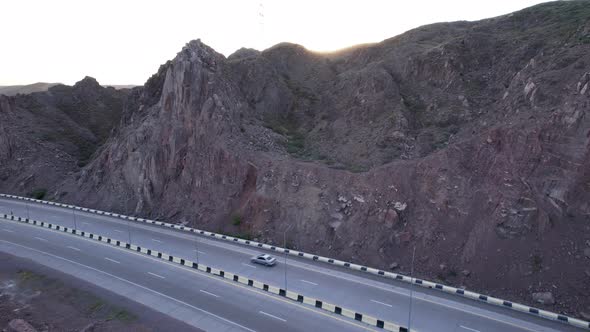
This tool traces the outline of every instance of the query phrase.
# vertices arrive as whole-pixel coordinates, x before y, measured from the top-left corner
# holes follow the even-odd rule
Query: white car
[[[266,254],[261,254],[251,258],[251,262],[254,263],[263,265],[268,266],[274,266],[276,263],[276,259],[270,255]]]

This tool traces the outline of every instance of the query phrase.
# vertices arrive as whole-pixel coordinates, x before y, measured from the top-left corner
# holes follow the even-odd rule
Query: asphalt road
[[[142,304],[194,326],[209,331],[359,331],[371,330],[366,325],[323,312],[285,299],[269,295],[251,288],[204,273],[95,241],[90,241],[81,237],[14,222],[0,221],[0,251],[31,260],[64,272],[97,285],[110,291],[130,298]]]
[[[285,266],[287,289],[294,291],[405,326],[409,325],[410,291],[412,295],[411,307],[412,311],[411,328],[420,331],[463,332],[472,331],[577,331],[573,327],[528,315],[431,290],[410,286],[406,284],[374,277],[320,263],[288,257],[285,264],[284,257],[279,256],[277,266],[270,268],[250,264],[250,257],[262,251],[253,248],[150,225],[124,221],[120,219],[72,210],[58,207],[29,203],[27,208],[23,201],[0,199],[0,213],[7,213],[30,218],[68,227],[75,225],[78,229],[126,241],[131,237],[131,243],[195,261],[281,287],[285,287]],[[245,305],[239,304],[231,310],[245,309],[240,317],[247,313],[252,314]],[[289,328],[300,328],[302,319],[291,318],[291,322],[297,322],[296,326],[289,324]],[[233,292],[234,287],[226,286],[225,294]],[[222,308],[215,308],[215,313],[224,312]],[[330,325],[322,326],[322,330],[330,330]],[[87,263],[93,262],[92,257],[87,257]],[[260,331],[271,330],[264,326]],[[286,315],[291,311],[284,308]],[[151,282],[162,281],[157,278]]]
[[[18,294],[10,300],[11,296],[1,296],[8,299],[8,303],[0,302],[0,326],[5,327],[12,318],[23,317],[31,324],[51,326],[51,331],[81,331],[93,322],[98,323],[92,331],[145,331],[148,327],[152,331],[172,331],[201,332],[205,331],[174,319],[167,315],[147,307],[131,299],[119,295],[73,276],[24,258],[10,255],[0,250],[0,292],[7,294]],[[120,314],[119,318],[107,321],[103,320],[110,317],[114,314]],[[11,287],[11,283],[20,278],[17,289]],[[36,296],[30,297],[31,292],[39,290],[41,293]],[[27,272],[21,275],[20,271]]]

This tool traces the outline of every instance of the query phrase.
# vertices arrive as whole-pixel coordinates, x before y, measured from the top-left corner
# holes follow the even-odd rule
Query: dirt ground
[[[86,282],[27,260],[0,253],[0,331],[8,331],[8,323],[14,319],[23,319],[39,331],[80,331],[89,332],[112,331],[199,331],[199,330],[151,309]]]

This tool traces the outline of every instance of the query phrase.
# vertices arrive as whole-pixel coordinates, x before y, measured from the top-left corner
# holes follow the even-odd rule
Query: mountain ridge
[[[47,91],[52,87],[59,85],[65,85],[61,83],[52,83],[38,82],[26,85],[12,85],[0,86],[0,95],[10,96],[14,96],[18,94],[29,94],[39,92],[43,92]],[[136,85],[102,85],[105,87],[112,87],[118,90],[123,89],[131,89],[138,86]]]

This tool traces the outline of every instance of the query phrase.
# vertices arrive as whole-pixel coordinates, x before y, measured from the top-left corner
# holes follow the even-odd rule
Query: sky
[[[462,20],[472,21],[505,14],[545,1],[531,0],[360,0],[355,1],[339,0],[150,0],[2,0],[0,26],[1,46],[0,53],[0,85],[30,84],[37,82],[58,82],[71,85],[86,76],[92,76],[102,84],[143,84],[164,63],[174,57],[188,41],[199,38],[217,51],[227,56],[242,47],[262,50],[281,42],[297,43],[313,51],[330,51],[362,43],[378,42],[424,24]]]

